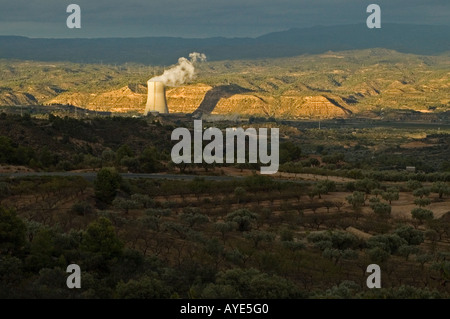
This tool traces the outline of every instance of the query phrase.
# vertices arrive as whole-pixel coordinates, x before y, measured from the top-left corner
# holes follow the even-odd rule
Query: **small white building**
[[[415,166],[407,166],[406,169],[407,172],[416,172],[416,170]]]

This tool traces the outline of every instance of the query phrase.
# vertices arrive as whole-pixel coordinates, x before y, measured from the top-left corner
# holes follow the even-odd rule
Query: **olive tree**
[[[398,200],[399,198],[399,194],[398,189],[394,188],[389,188],[382,194],[382,198],[390,203],[391,205],[393,200]]]
[[[386,217],[390,216],[391,212],[391,207],[390,205],[386,203],[379,202],[377,203],[372,203],[370,206],[376,215],[377,214],[378,216],[382,216]]]
[[[430,220],[432,220],[434,217],[433,211],[425,209],[421,208],[416,208],[411,211],[411,213],[412,217],[422,223],[422,222]]]
[[[247,231],[251,229],[252,222],[256,220],[258,215],[252,212],[247,209],[240,209],[235,211],[234,211],[226,216],[226,220],[230,222],[235,222],[237,225],[239,231]]]

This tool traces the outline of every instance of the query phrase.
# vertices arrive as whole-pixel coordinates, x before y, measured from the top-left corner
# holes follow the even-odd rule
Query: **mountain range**
[[[328,51],[357,50],[375,48],[382,48],[394,50],[399,52],[426,55],[439,55],[450,51],[450,26],[434,26],[406,24],[382,24],[381,29],[370,29],[364,24],[356,25],[320,26],[271,33],[255,38],[226,38],[222,37],[202,38],[151,37],[143,38],[93,38],[61,39],[31,38],[16,36],[0,36],[0,58],[11,59],[48,61],[64,61],[80,63],[109,63],[118,64],[134,62],[155,65],[171,65],[181,56],[185,56],[194,51],[206,53],[209,61],[250,59],[289,57],[305,54],[316,54]]]

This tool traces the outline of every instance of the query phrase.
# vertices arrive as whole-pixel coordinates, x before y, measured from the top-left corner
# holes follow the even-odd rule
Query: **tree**
[[[354,191],[352,195],[347,196],[346,199],[347,200],[349,204],[351,204],[353,209],[357,212],[360,208],[365,202],[365,198],[364,193],[356,191]]]
[[[350,299],[354,298],[358,294],[361,289],[359,285],[352,281],[344,280],[346,281],[341,282],[338,286],[334,286],[330,289],[327,289],[325,293],[318,293],[320,294],[314,296],[315,299],[317,297],[316,296],[321,299]]]
[[[110,149],[108,148],[103,151],[101,156],[102,160],[102,166],[114,165],[114,163],[116,159],[116,153]]]
[[[26,228],[25,224],[16,214],[13,210],[5,209],[2,207],[0,207],[0,255],[5,254],[7,255],[10,254],[14,255],[24,248],[25,242]]]
[[[273,240],[275,236],[274,234],[269,232],[257,230],[252,230],[244,235],[245,238],[253,241],[254,245],[254,248],[257,248],[259,243],[263,241],[269,242],[273,241]]]
[[[308,194],[309,199],[310,197],[311,202],[313,202],[314,198],[318,193],[318,191],[316,187],[315,187],[309,191]]]
[[[400,246],[405,245],[407,245],[407,241],[396,234],[379,234],[381,235],[376,235],[368,239],[366,243],[369,249],[371,249],[377,247],[383,250],[389,254],[393,254],[397,252]]]
[[[445,260],[445,257],[444,260],[440,260],[436,262],[432,263],[431,267],[429,268],[434,271],[436,279],[438,279],[440,283],[442,286],[446,286],[446,284],[450,282],[450,261]]]
[[[310,158],[309,161],[310,166],[312,167],[316,167],[320,165],[320,161],[318,159],[314,158]]]
[[[251,223],[257,219],[257,214],[254,213],[246,209],[240,209],[230,213],[226,216],[226,220],[231,222],[235,222],[238,226],[238,230],[241,231],[247,231],[251,229]]]
[[[231,299],[236,298],[241,295],[240,294],[235,288],[230,285],[226,284],[221,284],[209,283],[202,291],[200,295],[200,298],[207,299]]]
[[[136,157],[134,157],[124,156],[121,160],[119,164],[122,166],[125,166],[128,170],[129,171],[134,172],[138,172],[139,170],[139,164],[140,166],[139,159]]]
[[[33,281],[32,286],[34,288],[32,294],[38,294],[40,298],[57,299],[69,299],[74,297],[74,293],[72,289],[67,289],[66,281],[68,275],[62,268],[58,267],[54,267],[50,268],[43,268],[36,271],[36,279]]]
[[[422,188],[418,188],[413,191],[413,195],[416,197],[423,198],[425,196],[429,196],[430,192],[431,194],[431,189],[428,187],[420,187]]]
[[[172,212],[170,209],[148,209],[145,211],[145,215],[146,215],[143,219],[143,223],[148,226],[149,226],[153,229],[159,231],[162,218],[162,217],[166,216],[170,216]]]
[[[81,244],[83,249],[87,251],[92,253],[101,255],[104,259],[111,259],[118,256],[122,253],[123,245],[117,236],[114,227],[109,219],[101,217],[93,222],[89,224],[83,236],[82,242]]]
[[[307,238],[308,241],[312,242],[323,252],[323,256],[327,258],[334,259],[334,263],[337,264],[341,259],[354,259],[357,257],[357,253],[355,249],[359,248],[361,244],[360,240],[353,234],[342,231],[334,231],[330,232],[319,232],[311,233]]]
[[[304,242],[296,241],[282,241],[283,247],[290,250],[294,252],[295,251],[301,250],[305,248],[305,244]]]
[[[142,206],[145,208],[149,208],[155,205],[155,203],[153,199],[149,196],[144,194],[132,194],[131,197],[132,200],[137,202]]]
[[[128,214],[129,210],[132,209],[136,209],[140,207],[140,205],[137,201],[133,200],[130,200],[122,198],[115,198],[112,202],[113,206],[124,211],[125,214]]]
[[[390,216],[391,212],[391,206],[388,204],[379,202],[377,203],[372,203],[370,206],[376,215],[387,217]]]
[[[168,299],[171,295],[171,291],[167,284],[158,279],[156,279],[146,275],[144,275],[136,280],[132,279],[125,283],[123,281],[119,282],[116,288],[117,297],[121,299]]]
[[[313,199],[316,194],[321,200],[321,195],[324,194],[335,191],[336,187],[336,185],[334,181],[327,180],[323,180],[316,183],[310,192],[309,195]]]
[[[81,195],[84,194],[85,190],[92,184],[89,182],[84,178],[80,176],[81,177],[75,177],[72,179],[73,187],[77,195]]]
[[[216,284],[218,285],[226,291],[234,291],[234,298],[257,299],[297,299],[305,295],[291,282],[277,275],[270,275],[266,273],[262,273],[258,270],[252,268],[250,269],[244,269],[236,268],[217,273]],[[214,291],[220,291],[220,289],[214,289]],[[266,288],[270,286],[270,290]]]
[[[341,250],[332,248],[325,248],[322,254],[323,257],[328,258],[332,260],[334,259],[334,263],[337,264],[341,259],[348,260],[352,260],[357,259],[358,255],[357,251],[350,249]]]
[[[377,199],[378,197],[378,196],[382,195],[383,191],[382,189],[376,188],[371,190],[371,194],[372,194],[376,196]]]
[[[323,204],[326,208],[327,209],[327,213],[329,213],[329,209],[334,206],[335,206],[335,203],[331,201],[324,201]]]
[[[32,271],[37,272],[43,268],[51,268],[55,266],[55,260],[54,255],[56,250],[55,243],[55,233],[47,228],[41,227],[35,235],[31,244],[30,249],[30,253],[27,257],[25,261],[26,266],[28,271]]]
[[[141,171],[147,173],[153,173],[159,170],[161,165],[159,162],[157,157],[158,151],[153,147],[147,147],[141,154],[139,157],[140,164],[141,168]]]
[[[245,188],[241,187],[236,187],[234,190],[234,194],[237,200],[238,205],[246,196],[246,192]]]
[[[353,182],[346,182],[345,185],[345,189],[350,192],[352,192],[356,190],[355,183]]]
[[[318,187],[323,190],[323,194],[326,194],[330,192],[334,192],[336,189],[336,184],[334,181],[330,180],[321,180],[323,181],[319,181],[317,184]]]
[[[8,197],[10,193],[10,188],[8,183],[4,182],[0,182],[0,205],[4,198]]]
[[[416,260],[421,266],[422,271],[424,268],[425,263],[430,262],[433,258],[433,256],[425,253],[426,254],[419,254],[416,256]]]
[[[294,236],[293,232],[289,229],[287,228],[283,228],[280,232],[280,239],[281,241],[285,241],[292,242],[294,240]]]
[[[308,195],[313,201],[314,196],[317,195],[320,200],[322,198],[321,195],[326,193],[326,189],[321,185],[316,184],[312,189]]]
[[[123,144],[117,149],[116,154],[116,160],[118,164],[120,164],[123,158],[128,157],[130,158],[135,156],[133,151],[128,144]]]
[[[71,212],[81,216],[85,216],[92,213],[93,212],[93,208],[92,207],[89,203],[85,201],[80,201],[82,202],[75,203],[71,208]]]
[[[413,227],[409,226],[403,226],[397,229],[393,232],[396,234],[400,237],[404,239],[405,239],[409,246],[410,245],[420,245],[424,240],[424,234],[422,231],[414,229]]]
[[[281,164],[298,160],[301,156],[301,148],[293,143],[289,141],[280,144],[279,151],[280,158],[280,162]]]
[[[100,200],[108,204],[110,204],[116,195],[117,190],[120,186],[122,179],[119,173],[115,169],[111,168],[102,168],[97,174],[97,176],[94,182],[95,196]]]
[[[167,221],[162,224],[162,226],[163,230],[167,232],[171,232],[177,235],[181,239],[186,239],[186,238],[188,234],[192,235],[196,236],[195,235],[199,234],[198,232],[194,232],[183,225],[175,222]]]
[[[0,136],[0,163],[10,163],[12,162],[11,158],[11,154],[15,153],[14,152],[14,147],[13,147],[11,139],[5,136]]]
[[[196,225],[203,224],[209,222],[209,218],[205,215],[198,212],[199,211],[187,209],[187,211],[182,214],[181,214],[180,218],[188,224],[190,228],[192,228]]]
[[[322,159],[323,162],[329,164],[337,164],[341,161],[343,161],[345,156],[344,155],[343,153],[333,153],[335,154],[327,155],[323,156]]]
[[[8,299],[15,298],[15,294],[19,285],[23,279],[23,275],[22,270],[23,267],[22,260],[16,257],[8,255],[0,255],[0,298],[4,299]]]
[[[212,260],[214,260],[214,265],[216,269],[217,269],[225,257],[225,248],[223,244],[216,238],[211,238],[213,239],[205,239],[204,244],[204,250],[208,255],[212,257]]]
[[[438,194],[440,199],[442,199],[443,196],[446,195],[450,194],[450,188],[446,183],[442,182],[436,182],[432,185],[431,189],[432,191],[433,192]]]
[[[333,201],[334,205],[338,210],[339,212],[341,209],[345,204],[343,201],[334,201],[334,203]]]
[[[428,198],[417,198],[414,200],[414,204],[420,207],[424,207],[429,205],[431,204],[431,200]]]
[[[372,248],[367,250],[367,253],[371,261],[375,263],[382,263],[386,261],[390,257],[390,253],[383,249],[379,247],[374,247]]]
[[[356,190],[363,192],[367,193],[365,194],[370,194],[372,190],[373,190],[379,187],[379,183],[378,182],[368,178],[363,178],[365,179],[360,180],[355,183]]]
[[[371,298],[397,299],[398,300],[402,299],[404,300],[409,299],[411,300],[416,299],[420,299],[424,300],[429,299],[441,299],[444,297],[436,290],[432,290],[428,288],[417,288],[412,286],[403,285],[394,288],[382,289],[372,289],[366,293]]]
[[[408,180],[407,184],[407,188],[412,191],[416,190],[417,189],[422,187],[422,183],[420,181],[414,180]]]
[[[226,234],[230,232],[234,229],[236,228],[236,224],[233,222],[216,222],[214,226],[216,230],[220,232],[222,235],[222,239],[224,243],[226,239]]]
[[[389,205],[390,203],[391,205],[393,200],[398,200],[399,198],[399,193],[397,189],[395,188],[388,188],[387,191],[382,194],[382,198],[385,200],[389,201]]]
[[[45,169],[55,165],[58,161],[58,156],[50,151],[47,146],[44,146],[40,151],[39,157],[39,161]]]
[[[412,217],[420,222],[432,220],[434,217],[433,211],[421,208],[416,208],[411,211],[411,213]]]

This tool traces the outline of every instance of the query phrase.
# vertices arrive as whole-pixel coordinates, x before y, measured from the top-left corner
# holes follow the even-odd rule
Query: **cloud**
[[[364,22],[367,16],[365,8],[374,1],[366,0],[244,0],[132,0],[128,1],[118,0],[74,0],[73,3],[80,4],[82,11],[82,29],[70,33],[65,26],[66,8],[69,3],[58,0],[27,1],[23,0],[8,1],[0,0],[0,33],[5,34],[15,34],[20,33],[30,36],[92,36],[99,37],[122,36],[171,36],[194,37],[221,36],[257,36],[268,32],[282,30],[294,27],[306,27],[319,24],[323,25],[346,24]],[[430,24],[449,24],[450,4],[449,0],[430,0],[425,2],[421,0],[376,0],[382,9],[382,22],[391,22]],[[42,27],[45,25],[52,25],[52,27]]]

